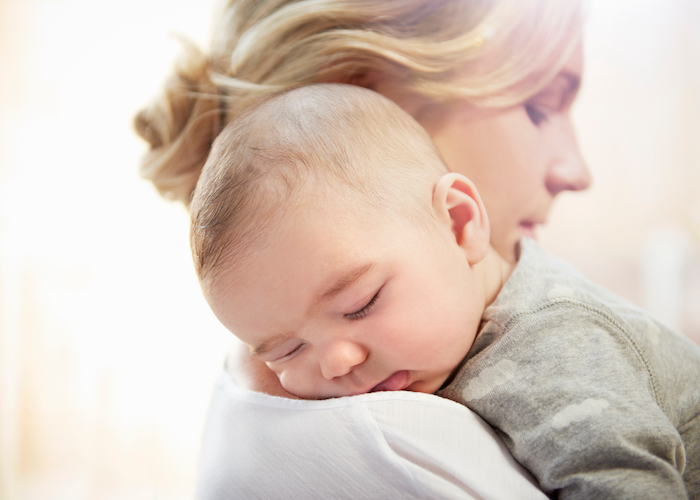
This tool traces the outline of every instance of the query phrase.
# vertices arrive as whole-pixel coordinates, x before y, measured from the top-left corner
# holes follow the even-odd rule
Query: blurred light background
[[[212,384],[220,370],[230,335],[217,323],[201,297],[191,265],[187,239],[187,215],[181,206],[161,200],[149,185],[137,177],[137,162],[145,147],[130,129],[135,111],[155,94],[179,49],[171,33],[183,33],[202,44],[206,41],[213,0],[127,0],[109,3],[84,0],[0,0],[0,500],[185,499],[192,497],[200,433]],[[586,24],[584,85],[574,113],[581,145],[595,179],[587,193],[563,195],[556,204],[548,228],[540,234],[543,246],[575,263],[586,275],[643,306],[700,343],[700,4],[695,0],[590,0]]]

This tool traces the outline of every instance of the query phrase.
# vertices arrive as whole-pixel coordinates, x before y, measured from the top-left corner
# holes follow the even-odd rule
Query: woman
[[[311,82],[345,82],[364,86],[389,97],[411,114],[432,136],[450,168],[471,178],[482,194],[492,226],[491,244],[504,258],[515,261],[515,243],[524,235],[535,236],[537,226],[544,223],[553,200],[561,191],[586,189],[590,177],[578,150],[568,113],[578,90],[582,69],[579,1],[543,0],[262,0],[228,0],[220,13],[210,49],[206,55],[191,47],[159,99],[137,116],[136,128],[152,146],[141,171],[166,196],[188,202],[211,144],[225,123],[252,101],[269,93]],[[472,419],[436,397],[406,394],[368,394],[340,403],[298,401],[281,403],[264,395],[241,392],[242,388],[288,397],[266,365],[253,359],[243,347],[229,355],[229,374],[240,383],[237,388],[227,376],[215,394],[204,440],[199,493],[203,499],[221,495],[272,497],[286,487],[285,497],[321,498],[331,493],[333,498],[384,497],[392,490],[402,498],[410,497],[399,469],[433,493],[427,496],[459,497],[475,487],[439,457],[458,446],[459,439],[442,451],[436,450],[437,438],[401,426],[431,405],[445,406],[424,425],[439,428],[455,415]],[[496,441],[480,441],[480,452],[492,445],[487,462],[518,469]],[[367,425],[379,434],[379,441],[353,441]],[[406,411],[406,419],[397,421],[390,416]],[[264,449],[262,442],[275,443],[276,450]],[[298,443],[314,443],[305,452]],[[251,421],[239,411],[247,406]],[[255,435],[259,442],[239,441]],[[476,443],[466,438],[464,447]],[[531,484],[525,479],[518,488]]]

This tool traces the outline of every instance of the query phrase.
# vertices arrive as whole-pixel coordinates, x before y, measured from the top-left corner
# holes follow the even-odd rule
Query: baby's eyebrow
[[[272,350],[281,344],[288,340],[295,338],[296,334],[293,332],[287,332],[285,333],[277,334],[269,338],[262,341],[258,345],[251,349],[251,354],[254,356],[259,357]]]
[[[349,272],[343,274],[326,292],[322,294],[317,302],[323,302],[336,296],[353,284],[357,282],[360,278],[373,269],[375,263],[368,263],[351,269]]]

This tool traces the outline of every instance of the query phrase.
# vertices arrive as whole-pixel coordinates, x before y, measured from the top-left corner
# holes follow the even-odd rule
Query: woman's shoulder
[[[625,352],[630,349],[646,359],[655,358],[660,344],[675,344],[682,335],[666,327],[641,308],[586,278],[573,266],[568,263],[550,255],[531,240],[523,239],[521,243],[521,254],[517,267],[495,301],[484,313],[482,333],[475,346],[479,352],[496,343],[507,344],[513,343],[514,348],[521,342],[557,344],[565,348],[569,345],[576,345],[596,337],[609,338]]]
[[[373,498],[505,498],[542,499],[546,498],[534,484],[534,480],[512,457],[494,431],[469,409],[462,405],[435,395],[401,391],[372,393],[356,396],[314,401],[282,398],[243,389],[223,370],[216,383],[203,435],[196,498],[365,498],[368,491],[373,491]]]

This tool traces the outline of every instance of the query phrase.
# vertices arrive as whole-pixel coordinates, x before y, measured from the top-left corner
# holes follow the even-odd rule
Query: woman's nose
[[[554,142],[551,146],[554,153],[547,171],[546,186],[549,192],[554,196],[564,190],[579,191],[588,188],[591,182],[591,174],[582,156],[570,122],[568,118],[561,126],[560,133],[552,138]]]
[[[325,346],[319,351],[319,362],[321,371],[324,378],[328,380],[348,374],[357,366],[363,363],[368,358],[368,350],[363,346],[356,342],[344,340],[336,340]]]

